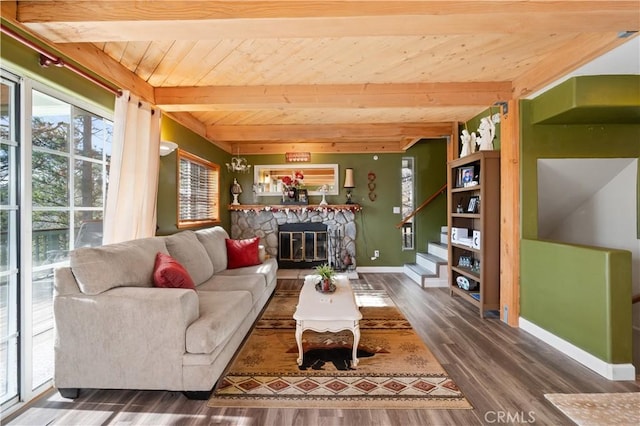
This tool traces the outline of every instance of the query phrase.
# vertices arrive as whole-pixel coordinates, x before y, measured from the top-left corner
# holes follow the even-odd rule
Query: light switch
[[[400,212],[400,207],[393,207],[393,213],[396,214],[400,214],[401,210]]]

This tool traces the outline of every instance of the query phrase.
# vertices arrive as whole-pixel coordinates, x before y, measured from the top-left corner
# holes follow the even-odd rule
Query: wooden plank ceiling
[[[639,1],[303,1],[92,1],[31,1],[3,2],[3,19],[41,39],[62,54],[119,87],[133,91],[228,152],[245,154],[278,153],[287,151],[356,152],[403,151],[418,140],[452,134],[458,122],[465,121],[494,104],[523,97],[627,40],[617,33],[640,30]]]

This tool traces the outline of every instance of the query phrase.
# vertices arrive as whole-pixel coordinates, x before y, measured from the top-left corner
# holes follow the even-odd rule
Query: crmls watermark
[[[522,411],[518,412],[502,411],[487,411],[484,415],[484,422],[491,424],[497,424],[506,423],[511,424],[518,423],[522,424],[535,423],[535,412],[531,411],[527,412]]]

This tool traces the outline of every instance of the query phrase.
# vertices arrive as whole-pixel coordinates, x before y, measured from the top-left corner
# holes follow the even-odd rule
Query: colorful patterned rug
[[[640,424],[640,393],[604,393],[582,394],[544,394],[545,398],[549,401],[576,424],[581,426],[620,425],[636,425]]]
[[[350,366],[353,336],[349,331],[334,333],[318,333],[307,330],[303,336],[304,364],[299,367],[296,362],[298,351],[295,339],[295,322],[292,318],[298,298],[299,291],[277,291],[225,375],[221,378],[208,403],[212,407],[344,408],[425,409],[472,409],[471,405],[422,341],[385,292],[359,289],[354,283],[357,302],[363,315],[360,325],[361,337],[358,349],[359,365],[355,368]]]

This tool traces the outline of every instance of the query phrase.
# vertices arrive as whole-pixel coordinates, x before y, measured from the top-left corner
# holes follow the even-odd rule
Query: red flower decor
[[[303,185],[304,176],[302,172],[303,171],[295,171],[293,175],[291,176],[285,176],[282,178],[282,182],[286,188],[287,189],[294,187],[292,188],[298,188]]]

